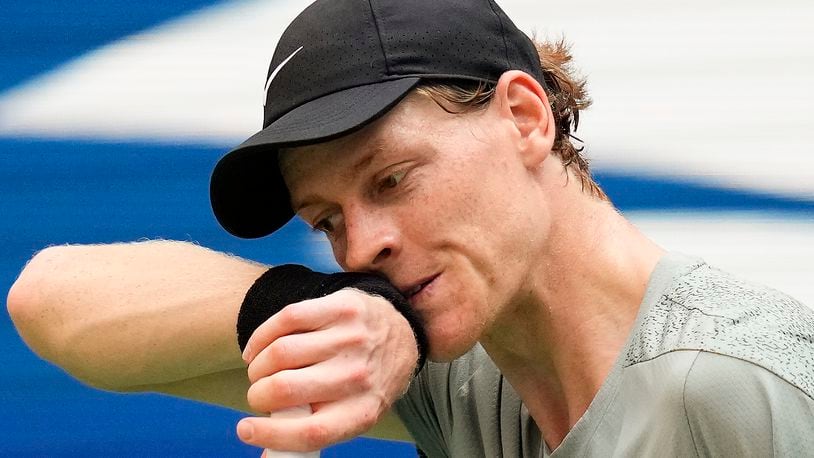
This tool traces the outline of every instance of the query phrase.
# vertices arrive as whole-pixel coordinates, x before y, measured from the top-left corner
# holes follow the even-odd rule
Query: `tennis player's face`
[[[327,143],[284,151],[281,157],[282,169],[297,213],[314,228],[326,233],[339,264],[346,270],[382,273],[405,294],[426,322],[433,360],[449,360],[465,352],[527,293],[530,268],[546,228],[544,208],[535,197],[533,179],[515,153],[509,127],[492,108],[466,115],[450,115],[424,96],[412,94],[380,120],[355,133]]]

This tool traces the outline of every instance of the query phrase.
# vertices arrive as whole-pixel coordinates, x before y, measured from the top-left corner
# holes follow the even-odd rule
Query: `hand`
[[[305,418],[285,419],[254,417],[242,419],[237,428],[239,437],[248,444],[277,450],[312,451],[358,436],[371,428],[389,409],[393,402],[405,392],[414,371],[418,357],[415,337],[407,320],[384,299],[353,289],[344,289],[327,296],[291,304],[258,327],[249,340],[244,353],[251,385],[247,397],[250,406],[258,412],[268,412],[299,405],[310,404],[314,412]]]

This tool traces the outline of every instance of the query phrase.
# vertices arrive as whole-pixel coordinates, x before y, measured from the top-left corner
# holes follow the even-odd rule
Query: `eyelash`
[[[407,170],[400,170],[387,175],[378,183],[377,192],[381,193],[398,186],[407,174]],[[315,232],[325,233],[326,235],[330,236],[334,230],[333,226],[330,222],[330,218],[324,218],[317,221],[312,225],[311,230]]]
[[[406,175],[408,170],[400,170],[389,174],[383,179],[379,182],[377,191],[382,192],[394,188],[399,185]]]
[[[328,228],[322,227],[330,224],[327,219],[322,219],[324,220],[317,221],[311,228],[312,231],[316,233],[321,233],[330,234],[330,232],[334,229],[330,228]]]

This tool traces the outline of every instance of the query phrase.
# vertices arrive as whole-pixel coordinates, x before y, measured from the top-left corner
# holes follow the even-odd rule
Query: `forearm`
[[[164,241],[126,244],[52,247],[42,251],[28,264],[9,294],[8,304],[9,312],[22,337],[38,354],[60,366],[76,377],[97,387],[118,390],[130,390],[138,386],[153,386],[245,367],[235,340],[235,322],[239,306],[246,291],[266,267],[188,243]]]
[[[249,405],[245,396],[250,384],[247,376],[245,367],[203,375],[194,378],[165,383],[142,385],[127,387],[125,391],[142,392],[155,392],[203,402],[229,408],[247,413],[260,414],[260,412],[253,412]]]

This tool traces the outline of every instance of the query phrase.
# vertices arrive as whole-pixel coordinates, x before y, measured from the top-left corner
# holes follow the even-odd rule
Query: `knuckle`
[[[279,321],[281,325],[285,326],[289,326],[296,325],[298,320],[299,312],[299,308],[297,307],[297,303],[287,305],[274,316]]]
[[[250,383],[254,384],[261,378],[262,374],[259,364],[258,358],[254,358],[256,359],[249,365],[247,369],[247,373]]]
[[[286,367],[290,353],[290,348],[286,341],[285,337],[279,338],[270,344],[269,349],[269,353],[270,363],[276,367]]]
[[[281,402],[290,402],[293,397],[293,388],[290,383],[281,377],[269,377],[268,388],[273,397]]]
[[[362,312],[363,306],[356,300],[348,300],[342,302],[340,310],[340,315],[343,319],[348,320],[355,320],[359,318]]]
[[[304,440],[310,449],[324,448],[329,443],[330,437],[330,431],[323,423],[311,423],[304,430]]]
[[[293,389],[290,383],[284,379],[278,376],[269,376],[261,379],[251,385],[247,392],[247,400],[251,408],[257,411],[264,412],[269,412],[277,409],[281,406],[289,405],[293,402],[295,402]]]
[[[365,390],[372,388],[372,373],[366,364],[364,365],[360,365],[348,371],[348,381],[358,388]]]
[[[248,389],[246,398],[249,405],[253,410],[261,412],[266,412],[271,410],[267,408],[266,400],[264,394],[264,392],[258,383],[254,383]]]
[[[358,348],[367,348],[369,340],[368,336],[363,329],[355,329],[351,332],[345,337],[345,345],[349,347]]]

